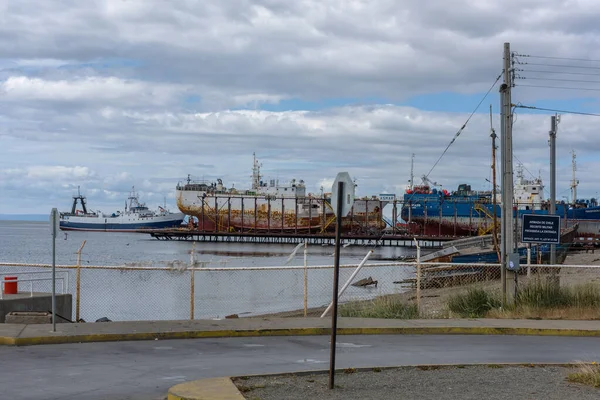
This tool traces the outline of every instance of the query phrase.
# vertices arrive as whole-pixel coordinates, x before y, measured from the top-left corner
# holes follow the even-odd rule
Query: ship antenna
[[[411,191],[413,190],[414,172],[414,163],[415,153],[412,153],[411,162],[411,168],[410,183],[410,187],[409,187]]]
[[[572,193],[572,200],[573,204],[576,204],[577,196],[577,186],[579,182],[577,181],[576,176],[577,165],[576,164],[576,155],[574,150],[572,150],[572,181],[571,185]]]

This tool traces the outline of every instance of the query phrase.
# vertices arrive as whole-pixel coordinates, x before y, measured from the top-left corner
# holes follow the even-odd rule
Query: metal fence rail
[[[56,267],[64,278],[65,291],[74,294],[75,310],[73,320],[83,319],[89,322],[104,317],[114,320],[167,320],[224,318],[235,314],[240,317],[276,314],[282,316],[321,316],[330,302],[334,267],[329,265],[256,267],[200,267],[191,262],[187,265],[180,263],[149,266],[117,266],[61,265]],[[391,262],[387,263],[366,263],[354,277],[340,299],[340,308],[363,307],[381,299],[389,299],[416,306],[421,316],[444,318],[450,316],[447,304],[451,297],[475,288],[497,293],[501,291],[500,264],[476,264]],[[558,279],[560,286],[571,286],[600,281],[600,266],[586,265],[533,265],[523,265],[518,278],[517,289],[531,280],[550,276]],[[24,283],[38,271],[31,272],[32,268],[43,270],[51,268],[50,264],[0,263],[0,276],[18,272]],[[340,288],[350,279],[358,264],[341,265],[340,276]],[[50,282],[40,281],[36,291],[51,291]]]

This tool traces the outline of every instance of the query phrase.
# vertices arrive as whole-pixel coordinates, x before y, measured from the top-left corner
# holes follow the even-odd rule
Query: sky
[[[79,186],[91,208],[109,212],[123,206],[132,185],[151,208],[165,202],[174,210],[175,185],[187,178],[222,180],[227,187],[245,188],[251,184],[252,153],[261,160],[263,176],[279,180],[304,179],[310,192],[329,191],[337,172],[346,171],[357,181],[357,196],[404,192],[409,181],[413,152],[416,184],[424,174],[450,191],[460,183],[470,183],[474,189],[490,190],[491,171],[490,104],[495,131],[500,135],[498,83],[441,159],[436,161],[501,73],[504,42],[509,42],[515,54],[516,79],[512,99],[514,104],[600,114],[600,53],[600,2],[589,0],[426,1],[363,0],[198,0],[54,0],[0,1],[0,214],[48,214],[53,206],[67,211]],[[599,197],[600,144],[599,117],[562,113],[557,136],[557,199],[570,196],[571,150],[577,155],[578,197]],[[513,140],[515,162],[523,162],[526,177],[541,176],[549,190],[548,133],[552,113],[515,108]]]

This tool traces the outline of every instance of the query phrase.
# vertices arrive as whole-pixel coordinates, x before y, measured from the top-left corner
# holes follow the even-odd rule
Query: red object
[[[4,276],[4,294],[17,294],[18,292],[18,286],[17,277],[10,277],[6,276],[5,278]]]

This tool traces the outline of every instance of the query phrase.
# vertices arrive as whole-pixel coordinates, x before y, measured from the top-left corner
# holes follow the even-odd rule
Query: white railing
[[[50,274],[52,271],[17,271],[19,272],[4,273],[0,274],[0,300],[4,299],[5,284],[12,284],[16,283],[18,285],[25,282],[29,282],[29,289],[30,297],[33,297],[34,293],[34,284],[37,282],[43,282],[52,281],[52,277],[28,278],[22,278],[23,275],[31,275]],[[66,290],[69,286],[69,276],[68,271],[57,271],[56,281],[60,281],[61,285],[61,294],[65,294]],[[5,280],[6,277],[15,277],[18,279]],[[63,276],[59,276],[59,274],[63,274]]]

